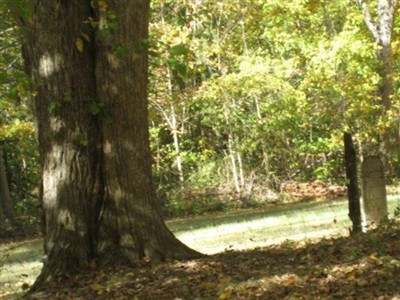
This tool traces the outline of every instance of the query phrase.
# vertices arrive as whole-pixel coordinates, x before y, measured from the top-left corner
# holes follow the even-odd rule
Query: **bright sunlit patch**
[[[238,217],[239,222],[231,223],[214,224],[207,227],[201,227],[197,229],[189,228],[176,232],[176,236],[187,245],[196,250],[206,254],[212,254],[229,250],[242,250],[282,243],[287,240],[299,241],[300,240],[317,240],[324,237],[329,237],[348,234],[348,228],[350,224],[348,219],[346,202],[344,200],[341,205],[337,206],[330,203],[320,206],[317,210],[299,207],[295,210],[291,210],[270,216],[247,220]]]
[[[43,172],[43,198],[44,204],[46,208],[54,208],[57,203],[57,199],[58,187],[65,177],[66,167],[65,168],[58,166],[59,167],[49,166],[45,166]],[[51,159],[49,164],[62,163],[63,148],[59,145],[53,145],[50,153]]]
[[[301,232],[302,233],[285,234],[280,237],[268,238],[268,234],[261,238],[249,238],[251,231],[241,235],[237,235],[234,233],[228,234],[217,236],[199,238],[195,234],[190,238],[187,237],[183,238],[181,236],[177,235],[180,240],[192,248],[204,254],[214,254],[229,250],[242,250],[253,249],[259,247],[266,247],[283,243],[288,240],[293,241],[300,241],[304,240],[308,241],[317,240],[324,237],[341,236],[345,236],[349,231],[332,228],[330,229],[326,229],[316,230],[312,232],[305,233]],[[223,243],[215,243],[214,240],[221,240]],[[268,227],[264,230],[268,232]]]
[[[42,255],[42,241],[35,241],[22,244],[22,246],[7,248],[4,247],[0,249],[0,298],[5,297],[5,299],[19,299],[23,290],[22,288],[23,284],[31,285],[39,273],[42,266],[42,261],[39,259]],[[14,296],[7,298],[8,294]],[[8,255],[1,255],[4,253]]]
[[[43,198],[45,201],[45,206],[48,208],[53,208],[56,206],[57,190],[57,181],[56,179],[50,171],[44,170],[43,173],[43,187],[44,185],[43,194]]]
[[[61,225],[62,223],[66,229],[74,231],[76,228],[75,229],[73,218],[70,211],[66,209],[63,209],[59,211],[58,216],[58,221]]]
[[[293,273],[284,273],[286,274],[264,277],[259,279],[251,278],[245,281],[238,283],[237,282],[233,283],[225,280],[227,282],[221,284],[225,292],[230,290],[242,292],[248,290],[257,290],[260,297],[262,296],[272,288],[273,289],[278,285],[283,287],[302,286],[304,283],[304,278],[297,275]],[[275,299],[275,296],[270,299]]]
[[[111,155],[113,152],[112,145],[109,141],[105,141],[103,149],[104,149],[104,153],[107,155],[111,156]]]
[[[121,246],[129,248],[129,247],[133,247],[134,245],[134,241],[131,234],[123,234],[120,239]]]
[[[281,285],[288,286],[292,286],[299,285],[303,282],[302,281],[301,277],[297,276],[296,274],[290,273],[285,273],[287,274],[280,275],[276,275],[271,278],[273,281]]]
[[[107,60],[111,67],[115,68],[116,70],[120,65],[119,60],[115,57],[116,56],[110,53],[108,53],[107,56]]]
[[[288,217],[284,215],[280,217],[274,217],[264,218],[257,220],[245,222],[232,223],[218,226],[216,227],[210,227],[199,230],[195,232],[196,238],[210,238],[233,232],[238,233],[248,232],[249,230],[262,228],[266,228],[280,224]],[[182,239],[189,239],[194,236],[192,231],[180,233],[179,236]]]
[[[58,118],[54,117],[51,117],[50,120],[50,127],[52,131],[56,132],[60,131],[63,127],[64,126],[64,122]]]
[[[48,77],[59,70],[62,64],[62,59],[61,55],[57,54],[56,54],[52,56],[50,54],[46,53],[40,58],[39,65],[39,74],[43,77]]]
[[[176,262],[174,265],[175,267],[179,269],[183,268],[189,271],[197,271],[201,268],[201,264],[199,262],[195,261],[187,261],[183,262]]]

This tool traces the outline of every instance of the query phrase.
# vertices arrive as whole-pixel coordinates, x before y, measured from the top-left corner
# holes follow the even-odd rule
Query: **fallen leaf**
[[[76,47],[78,51],[82,53],[84,49],[84,44],[82,39],[81,38],[77,38],[75,44]]]
[[[105,289],[105,287],[97,283],[94,283],[90,285],[91,290],[97,293],[102,293]]]

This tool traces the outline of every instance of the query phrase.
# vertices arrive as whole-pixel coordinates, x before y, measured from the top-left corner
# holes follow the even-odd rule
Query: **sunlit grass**
[[[179,239],[191,247],[203,253],[211,254],[227,250],[247,249],[275,244],[288,240],[303,240],[327,237],[348,235],[351,224],[348,215],[348,200],[332,201],[294,204],[286,207],[273,207],[268,210],[260,211],[252,211],[246,210],[232,213],[225,216],[210,216],[200,217],[189,220],[179,220],[168,222],[169,226]],[[392,216],[396,208],[400,206],[400,200],[397,196],[388,198],[390,216]]]
[[[22,294],[24,290],[32,284],[39,273],[42,266],[41,258],[43,254],[42,241],[40,240],[34,240],[36,241],[25,242],[17,244],[11,244],[0,246],[0,299],[14,299]]]
[[[244,249],[264,246],[281,242],[288,239],[295,240],[300,240],[328,235],[345,233],[350,224],[346,215],[345,208],[342,202],[328,202],[330,203],[309,204],[298,204],[284,210],[280,210],[264,211],[262,215],[258,212],[250,212],[237,215],[235,219],[231,219],[229,223],[222,222],[219,224],[215,223],[211,226],[204,227],[199,229],[190,229],[176,232],[177,237],[190,246],[201,252],[209,254],[220,252],[229,249]],[[196,220],[194,220],[191,226],[196,228]],[[171,228],[174,231],[173,225]]]

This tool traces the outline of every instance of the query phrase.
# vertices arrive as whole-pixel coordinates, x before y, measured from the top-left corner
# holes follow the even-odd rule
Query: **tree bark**
[[[99,254],[103,262],[108,262],[120,258],[132,261],[146,257],[156,260],[164,260],[168,258],[188,258],[197,256],[197,253],[187,247],[174,237],[163,222],[156,205],[156,197],[151,178],[151,156],[149,144],[147,87],[147,56],[144,43],[148,36],[149,0],[140,0],[120,1],[108,1],[109,10],[118,16],[118,24],[111,36],[103,38],[99,35],[96,61],[97,89],[99,97],[103,101],[105,116],[111,121],[102,123],[104,158],[104,169],[106,192],[106,201],[101,213],[99,241]],[[123,47],[125,54],[117,56],[115,47]],[[100,23],[106,23],[107,14],[100,12]]]
[[[347,186],[349,209],[349,216],[352,222],[352,228],[351,233],[355,234],[362,232],[361,221],[360,195],[358,184],[357,165],[356,152],[353,144],[352,135],[346,131],[344,134],[344,151],[346,172],[347,182]]]
[[[24,43],[25,56],[35,92],[34,103],[42,173],[42,205],[44,213],[45,252],[47,257],[41,274],[37,282],[41,283],[58,276],[86,268],[96,255],[97,229],[97,212],[103,200],[101,184],[101,158],[98,138],[99,130],[96,120],[96,116],[91,113],[91,105],[96,102],[97,96],[95,86],[94,44],[90,42],[93,38],[93,28],[86,22],[92,15],[92,8],[88,1],[34,1],[34,13],[30,22],[26,27],[26,33]],[[78,47],[78,43],[82,43],[83,50]],[[84,43],[84,36],[90,40]]]
[[[34,103],[38,134],[42,172],[42,203],[44,215],[46,262],[33,289],[39,289],[46,283],[61,275],[85,270],[93,261],[103,265],[116,265],[127,262],[132,263],[145,257],[156,260],[164,260],[168,258],[192,258],[200,255],[176,239],[166,226],[157,210],[155,192],[151,178],[151,164],[149,144],[147,100],[147,56],[144,42],[147,37],[149,0],[116,1],[60,0],[45,1],[34,0],[32,17],[25,23],[24,54],[35,92]]]

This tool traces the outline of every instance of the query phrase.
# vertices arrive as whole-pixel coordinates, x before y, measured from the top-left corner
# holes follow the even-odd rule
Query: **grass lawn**
[[[42,239],[37,239],[35,240],[30,240],[22,242],[15,242],[4,244],[0,244],[0,299],[12,299],[17,295],[21,294],[21,292],[32,284],[39,273],[42,266],[41,257],[43,256]]]
[[[278,243],[288,240],[296,241],[335,236],[346,235],[351,224],[347,217],[348,211],[346,200],[303,203],[291,205],[271,207],[263,210],[244,210],[231,212],[224,214],[213,214],[205,216],[183,219],[171,220],[166,223],[178,238],[191,247],[203,253],[210,254],[231,250],[251,249]],[[24,288],[33,283],[41,268],[42,247],[40,239],[18,243],[0,244],[0,299],[12,299],[21,294]],[[400,206],[400,197],[389,197],[389,211],[392,216],[395,209]]]
[[[228,250],[240,250],[276,244],[288,240],[307,240],[316,238],[348,235],[351,223],[348,217],[348,204],[347,200],[301,203],[282,206],[275,206],[265,210],[246,210],[236,211],[225,214],[218,214],[171,221],[167,224],[178,238],[191,247],[203,253],[212,254]],[[389,196],[388,200],[389,212],[392,217],[396,207],[400,207],[400,197]]]

